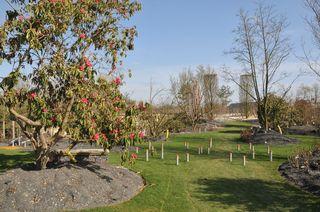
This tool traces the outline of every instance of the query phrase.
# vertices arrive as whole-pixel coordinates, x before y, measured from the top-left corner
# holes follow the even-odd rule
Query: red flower
[[[82,7],[80,10],[80,13],[85,13],[85,11]]]
[[[102,136],[105,141],[109,140],[108,139],[106,135],[107,134],[102,133]]]
[[[56,118],[54,117],[52,117],[51,120],[52,123],[55,123],[56,122]]]
[[[85,68],[82,64],[79,68],[80,71],[84,71]]]
[[[81,101],[83,103],[88,104],[88,102],[89,102],[87,98],[82,98]]]
[[[19,14],[18,19],[19,21],[23,21],[24,20],[24,16],[20,15]]]
[[[98,140],[100,136],[99,137],[99,133],[97,133],[93,136],[93,140],[97,141]]]
[[[86,38],[86,34],[82,33],[78,36],[82,39],[85,39]]]
[[[30,94],[31,98],[34,99],[37,95],[37,94],[33,92],[33,93]]]
[[[92,65],[90,61],[86,58],[84,59],[86,64],[88,67],[92,67]]]
[[[131,141],[132,140],[133,140],[135,136],[135,134],[134,133],[130,133],[129,137]]]
[[[137,154],[133,153],[131,155],[132,160],[133,159],[137,159],[138,158]]]
[[[117,85],[120,85],[121,83],[121,79],[122,78],[118,77],[114,79],[114,83]]]
[[[138,138],[143,138],[145,135],[146,134],[142,131],[140,131],[138,135],[140,137]]]
[[[44,109],[43,107],[42,112],[47,113],[48,111],[45,107]]]

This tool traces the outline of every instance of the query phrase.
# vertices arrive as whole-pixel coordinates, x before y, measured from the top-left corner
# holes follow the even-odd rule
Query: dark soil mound
[[[319,135],[319,129],[317,127],[309,125],[304,125],[306,126],[293,126],[287,129],[286,128],[286,132],[290,134],[305,135]]]
[[[298,140],[293,138],[291,138],[284,136],[284,135],[272,130],[266,131],[260,129],[256,129],[254,128],[251,132],[251,133],[246,140],[254,144],[287,144],[294,143],[298,142]]]
[[[139,193],[144,188],[144,182],[142,177],[122,167],[117,167],[105,164],[99,164],[91,162],[82,163],[84,164],[78,165],[67,164],[59,168],[54,168],[38,171],[33,171],[21,169],[14,169],[0,175],[0,211],[53,211],[71,209],[75,209],[90,208],[116,204],[130,199]]]
[[[288,180],[302,189],[312,193],[316,195],[320,196],[320,147],[316,147],[312,152],[308,151],[303,152],[297,155],[290,159],[290,162],[285,162],[279,167],[279,171],[281,175],[288,179]]]

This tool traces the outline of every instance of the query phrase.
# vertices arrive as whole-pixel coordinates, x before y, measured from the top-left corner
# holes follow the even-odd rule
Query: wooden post
[[[252,151],[255,152],[255,148],[253,144],[252,149]]]
[[[176,165],[179,165],[179,155],[177,153],[176,158]]]
[[[149,140],[148,145],[148,149],[151,150],[151,142]]]
[[[211,149],[213,145],[213,140],[211,136],[209,146]]]
[[[139,152],[139,147],[135,147],[136,153],[137,155]]]
[[[208,147],[207,149],[207,153],[209,156],[210,152],[210,147]]]
[[[237,150],[240,151],[241,149],[241,148],[240,144],[237,144]]]
[[[149,151],[150,150],[146,149],[146,161],[149,161]]]
[[[252,150],[252,143],[250,141],[249,145],[249,149]]]
[[[268,144],[267,149],[267,153],[270,154],[270,146]]]
[[[203,147],[201,145],[200,149],[200,153],[203,154]]]
[[[12,121],[12,139],[15,139],[15,123],[16,122]]]
[[[166,141],[168,141],[169,137],[169,130],[167,128],[166,133]]]
[[[164,145],[165,144],[161,143],[161,159],[164,159]]]
[[[229,154],[229,161],[232,162],[233,158],[233,153],[231,151]]]
[[[184,142],[184,146],[187,147],[187,142]]]
[[[3,139],[6,139],[6,132],[5,127],[6,129],[6,125],[5,121],[6,123],[5,118],[5,114],[3,120],[2,125],[2,129],[3,133],[2,131],[3,135]]]
[[[244,154],[243,159],[243,166],[246,166],[246,156]]]
[[[255,151],[252,151],[252,159],[255,159]]]
[[[270,160],[272,163],[273,159],[273,153],[271,149],[270,151]]]
[[[190,157],[189,153],[186,153],[186,161],[189,162],[190,161]]]
[[[199,156],[201,154],[201,150],[199,146],[198,151]]]

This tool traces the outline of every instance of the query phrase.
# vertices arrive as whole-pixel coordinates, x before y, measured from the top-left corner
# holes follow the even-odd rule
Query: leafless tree
[[[214,69],[209,66],[207,68],[201,65],[197,67],[197,77],[200,84],[201,92],[203,96],[203,101],[204,113],[209,120],[213,120],[217,112],[217,108],[219,101],[218,93],[219,91],[219,85],[218,76]]]
[[[244,90],[257,102],[257,113],[260,125],[266,130],[269,128],[267,107],[269,92],[270,94],[271,87],[287,76],[287,74],[279,71],[279,68],[288,57],[291,49],[288,37],[286,37],[285,32],[287,25],[286,18],[275,13],[273,7],[259,4],[253,15],[250,14],[241,10],[239,14],[239,25],[234,31],[235,37],[234,46],[229,53],[233,55],[235,60],[243,66],[245,71],[241,74],[247,74],[252,76],[252,82],[254,90],[254,95],[242,87],[234,73],[230,71],[225,71],[229,79],[233,81]],[[292,84],[288,87],[290,88]]]
[[[309,25],[311,31],[317,48],[320,49],[320,0],[304,0],[306,7],[310,10],[312,15],[311,18],[307,18],[306,20],[308,25]],[[320,55],[314,56],[311,52],[306,50],[305,45],[303,48],[304,52],[304,56],[302,59],[307,65],[311,71],[313,71],[320,79],[320,66],[319,57]]]
[[[201,109],[202,96],[199,82],[190,69],[180,73],[177,78],[171,77],[171,93],[173,97],[175,102],[180,109],[185,115],[186,118],[188,119],[192,126],[193,130],[195,130],[197,123],[201,120],[202,116],[202,107]]]

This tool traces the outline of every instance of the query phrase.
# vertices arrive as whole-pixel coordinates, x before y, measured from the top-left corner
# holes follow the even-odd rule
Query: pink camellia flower
[[[37,94],[33,92],[33,93],[30,94],[31,98],[34,99],[37,95]]]
[[[80,71],[84,71],[85,68],[82,64],[79,68]]]
[[[133,140],[135,136],[135,134],[134,133],[130,133],[129,137],[131,141],[132,140]]]
[[[138,158],[137,154],[133,153],[131,155],[132,160],[133,159],[137,159]]]
[[[82,33],[78,36],[82,39],[85,39],[86,38],[86,34]]]
[[[44,109],[43,107],[42,112],[47,113],[48,111],[45,107]]]
[[[121,83],[121,78],[120,77],[116,77],[114,80],[114,82],[116,85],[120,85]]]
[[[83,103],[88,104],[88,102],[89,102],[87,98],[82,98],[81,101]]]
[[[140,139],[141,138],[144,138],[145,134],[143,131],[140,131],[138,135]]]
[[[96,142],[98,140],[100,136],[99,137],[99,133],[96,133],[93,137],[93,138]]]
[[[52,123],[55,123],[56,122],[56,118],[54,117],[52,117],[51,120]]]
[[[106,135],[107,134],[102,133],[103,140],[107,141],[108,139]]]
[[[20,15],[19,14],[18,19],[19,21],[23,21],[24,20],[24,16]]]
[[[86,58],[84,59],[86,64],[88,67],[92,67],[92,65],[90,61]]]

